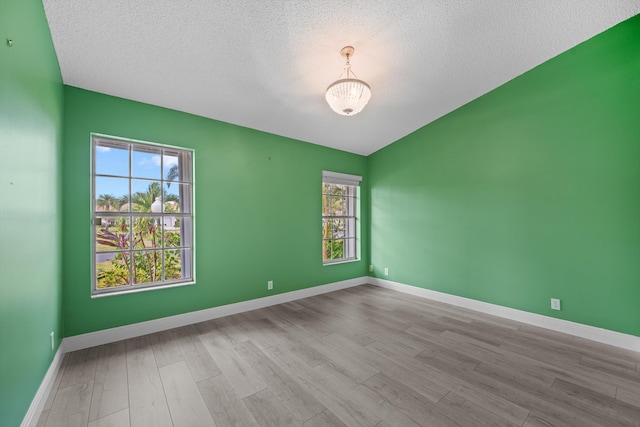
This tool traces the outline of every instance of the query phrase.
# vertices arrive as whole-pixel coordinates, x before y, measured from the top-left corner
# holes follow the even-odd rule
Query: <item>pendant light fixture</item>
[[[326,91],[325,97],[329,105],[336,113],[347,116],[351,116],[360,112],[367,104],[371,97],[371,90],[369,85],[365,82],[358,79],[351,69],[350,60],[354,53],[354,48],[351,46],[347,46],[340,50],[341,55],[346,58],[345,70],[336,81],[329,85]],[[341,78],[346,72],[346,78]]]

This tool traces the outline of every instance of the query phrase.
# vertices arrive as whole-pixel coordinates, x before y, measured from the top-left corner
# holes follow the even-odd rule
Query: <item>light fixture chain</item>
[[[347,77],[349,80],[351,71],[350,62],[350,55],[348,52],[346,55],[346,67]]]

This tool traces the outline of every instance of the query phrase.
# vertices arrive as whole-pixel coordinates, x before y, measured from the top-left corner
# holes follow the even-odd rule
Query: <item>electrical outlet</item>
[[[387,276],[389,275],[389,268],[384,268],[384,275]]]
[[[55,338],[54,331],[51,331],[50,334],[50,350],[53,352],[55,345]]]
[[[267,289],[270,290],[274,289],[273,288],[273,281],[268,281],[267,285]]]
[[[373,272],[374,271],[374,267],[371,263],[371,265],[369,265],[369,272]]]
[[[561,310],[561,304],[559,299],[554,299],[553,297],[551,300],[551,309],[554,310]]]

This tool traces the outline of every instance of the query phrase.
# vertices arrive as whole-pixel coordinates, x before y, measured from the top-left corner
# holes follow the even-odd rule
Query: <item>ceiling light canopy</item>
[[[354,48],[351,46],[346,46],[339,53],[346,58],[345,71],[340,75],[338,80],[329,85],[326,91],[325,97],[329,105],[336,113],[347,116],[352,116],[362,111],[369,101],[371,97],[371,90],[369,85],[365,82],[358,79],[351,69],[350,62],[350,58],[354,53]],[[340,79],[346,73],[346,78]]]

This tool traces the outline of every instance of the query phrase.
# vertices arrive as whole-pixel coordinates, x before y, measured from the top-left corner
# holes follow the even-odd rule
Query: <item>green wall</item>
[[[366,256],[368,220],[363,214],[362,261],[323,267],[321,256],[321,171],[325,169],[364,176],[361,204],[368,205],[367,161],[365,157],[154,106],[65,86],[63,202],[63,263],[64,291],[63,298],[65,335],[70,336],[271,295],[367,275],[368,260]],[[90,132],[186,147],[195,149],[196,285],[91,299],[90,158]],[[267,280],[274,280],[274,291],[267,291]]]
[[[55,354],[50,349],[50,332],[54,331],[56,337],[62,337],[61,316],[61,270],[60,231],[61,227],[59,161],[62,121],[63,88],[57,60],[41,2],[36,0],[1,0],[0,5],[0,146],[2,150],[0,157],[0,303],[0,426],[16,426],[20,424]],[[7,38],[13,39],[13,47],[8,47]]]
[[[640,94],[640,15],[569,51],[367,158],[170,110],[63,86],[42,4],[37,0],[3,0],[0,4],[0,143],[0,236],[5,244],[0,247],[0,426],[15,426],[22,420],[53,358],[48,341],[51,330],[59,338],[329,283],[366,275],[370,259],[379,278],[388,266],[391,280],[640,336],[640,126],[637,107]],[[197,285],[92,299],[90,269],[90,131],[196,149]],[[320,250],[320,172],[324,169],[363,175],[361,262],[322,267]],[[562,312],[549,310],[550,297],[563,299]],[[266,291],[266,280],[275,280],[275,291]]]
[[[369,157],[371,200],[371,257],[376,276],[415,286],[640,336],[640,117],[640,16],[634,17],[547,62],[376,153]],[[562,299],[562,312],[549,310],[551,297]],[[388,278],[382,275],[384,266],[390,269]]]

